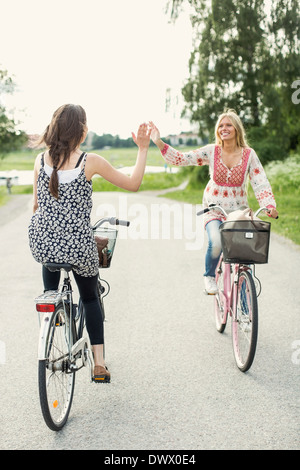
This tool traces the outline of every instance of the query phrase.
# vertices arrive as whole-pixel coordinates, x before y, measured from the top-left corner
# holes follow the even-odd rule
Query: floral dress
[[[62,263],[71,263],[76,274],[86,277],[97,275],[99,266],[98,254],[90,222],[90,215],[92,207],[92,183],[86,179],[84,168],[86,160],[86,153],[83,159],[82,169],[75,179],[68,183],[59,183],[59,199],[54,198],[49,191],[49,182],[50,178],[45,172],[43,155],[37,182],[38,209],[32,217],[29,227],[29,243],[32,254],[36,261],[43,264],[47,262]]]
[[[222,207],[228,213],[248,206],[247,197],[247,177],[248,175],[255,195],[260,207],[276,207],[275,199],[271,187],[261,163],[257,155],[253,149],[246,147],[242,149],[242,154],[240,162],[230,169],[224,163],[222,159],[222,146],[211,144],[190,152],[185,153],[181,153],[165,143],[165,145],[161,152],[164,159],[170,164],[180,166],[197,165],[195,166],[209,165],[210,179],[203,193],[203,205],[206,207],[211,204],[216,204]],[[219,211],[210,211],[204,215],[205,224],[214,219],[224,221],[226,217]]]

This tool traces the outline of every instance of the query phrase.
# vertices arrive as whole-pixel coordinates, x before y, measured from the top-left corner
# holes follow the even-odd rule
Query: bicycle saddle
[[[68,272],[72,270],[73,266],[71,264],[67,263],[45,263],[44,265],[48,270],[52,272],[62,270],[62,269]]]

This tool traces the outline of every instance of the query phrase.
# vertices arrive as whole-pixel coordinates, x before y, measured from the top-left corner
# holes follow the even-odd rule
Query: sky
[[[188,62],[192,46],[192,31],[188,11],[184,11],[174,23],[170,22],[169,14],[165,14],[166,0],[0,0],[1,21],[0,36],[0,69],[6,69],[18,86],[12,96],[8,95],[0,97],[7,108],[14,109],[14,117],[21,122],[20,127],[28,133],[42,133],[50,121],[54,111],[62,104],[73,103],[82,105],[86,111],[89,130],[98,134],[109,133],[125,138],[130,137],[132,131],[136,133],[139,123],[153,120],[163,135],[172,134],[189,129],[189,122],[180,118],[183,101],[180,90],[188,76]],[[166,91],[171,88],[171,110],[165,113]],[[175,105],[177,95],[179,103]]]

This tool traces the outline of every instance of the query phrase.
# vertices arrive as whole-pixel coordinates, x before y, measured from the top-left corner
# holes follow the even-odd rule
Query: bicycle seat
[[[68,272],[72,270],[73,268],[73,266],[71,264],[67,263],[45,263],[44,265],[48,270],[52,272],[62,270],[62,269]]]

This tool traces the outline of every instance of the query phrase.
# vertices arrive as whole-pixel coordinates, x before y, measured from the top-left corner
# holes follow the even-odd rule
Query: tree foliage
[[[123,139],[118,136],[119,135],[114,136],[110,134],[103,134],[100,136],[94,133],[92,138],[91,147],[94,149],[102,149],[106,147],[123,148],[135,147],[136,145],[133,140],[132,138]]]
[[[13,118],[8,116],[8,112],[1,100],[1,97],[8,93],[13,93],[15,88],[15,84],[12,79],[8,74],[7,70],[0,70],[0,158],[2,158],[11,151],[20,148],[24,144],[26,140],[26,136],[24,132],[17,130],[17,124]]]
[[[273,0],[269,11],[267,0],[169,0],[168,5],[169,13],[174,20],[187,3],[192,7],[191,19],[194,35],[194,46],[190,56],[189,67],[189,76],[182,91],[185,102],[184,114],[190,117],[191,121],[199,124],[199,135],[212,137],[217,116],[226,108],[234,108],[243,120],[250,140],[250,144],[255,145],[263,161],[285,157],[290,150],[295,150],[300,143],[300,106],[292,101],[292,83],[300,77],[300,61],[299,46],[300,32],[298,0]]]

